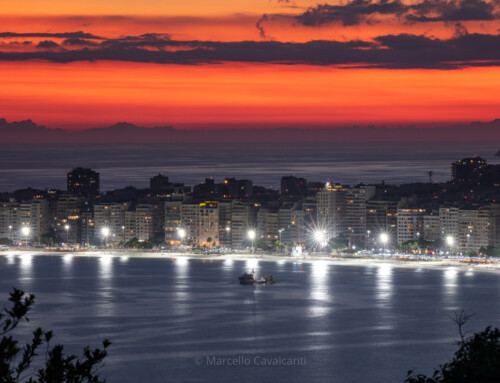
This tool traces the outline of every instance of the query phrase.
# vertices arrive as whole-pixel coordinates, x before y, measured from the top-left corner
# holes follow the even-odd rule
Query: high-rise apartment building
[[[346,188],[336,184],[326,184],[325,189],[317,193],[317,227],[325,231],[328,239],[337,237],[345,232],[345,206]]]
[[[98,195],[100,191],[99,173],[87,168],[77,167],[67,174],[67,189],[68,193],[75,195],[82,196],[87,196]]]

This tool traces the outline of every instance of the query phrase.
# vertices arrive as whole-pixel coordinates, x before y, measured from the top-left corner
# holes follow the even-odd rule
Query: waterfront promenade
[[[278,253],[259,253],[242,252],[208,253],[189,251],[143,250],[125,249],[105,249],[82,251],[74,251],[67,249],[53,250],[22,248],[12,248],[0,250],[0,256],[12,257],[21,256],[68,256],[87,257],[162,258],[166,259],[187,258],[209,261],[224,260],[253,260],[275,262],[319,262],[328,263],[333,265],[360,266],[388,264],[395,267],[416,268],[458,268],[482,271],[500,272],[500,259],[488,258],[425,256],[419,256],[396,253],[392,254],[367,256],[339,255],[323,254],[319,253],[297,256],[282,255]]]

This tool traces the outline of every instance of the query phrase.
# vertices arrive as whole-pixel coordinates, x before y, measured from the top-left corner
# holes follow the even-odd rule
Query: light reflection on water
[[[259,269],[259,260],[255,259],[247,259],[245,263],[245,272],[252,272],[252,270],[256,273],[258,273]]]
[[[4,257],[6,257],[8,265],[11,265],[15,264],[15,255],[13,254],[8,254]]]
[[[103,370],[108,382],[117,383],[180,381],[205,382],[231,381],[238,377],[251,375],[252,379],[297,382],[381,382],[404,381],[405,372],[412,367],[424,372],[447,360],[454,350],[455,326],[442,319],[452,313],[450,308],[463,308],[468,313],[476,313],[471,330],[483,328],[487,325],[499,325],[500,275],[476,271],[466,278],[467,285],[460,284],[459,271],[454,269],[432,270],[423,268],[419,271],[383,265],[367,267],[338,266],[320,262],[272,262],[252,260],[189,260],[185,258],[149,259],[129,258],[127,262],[108,256],[97,258],[32,256],[18,257],[13,264],[10,257],[0,257],[0,289],[5,294],[14,286],[33,292],[45,303],[35,307],[33,325],[55,330],[58,341],[80,347],[88,345],[97,346],[102,339],[109,338],[113,341],[108,362]],[[193,366],[193,357],[206,355],[305,357],[308,365],[295,368],[217,368]],[[242,271],[259,267],[259,275],[273,273],[281,283],[275,285],[241,286],[236,278]],[[65,279],[63,288],[57,278]]]
[[[25,279],[29,279],[32,277],[33,257],[31,254],[23,254],[19,256],[20,264],[21,277]]]
[[[311,282],[310,298],[311,305],[309,309],[312,316],[325,316],[331,311],[332,307],[331,303],[332,299],[330,293],[330,265],[326,262],[318,261],[311,264],[310,274]]]
[[[445,270],[444,269],[443,275],[444,281],[445,293],[451,296],[453,296],[456,294],[458,286],[458,280],[459,272],[456,268],[450,267]]]
[[[377,286],[377,299],[381,307],[385,307],[389,305],[392,295],[394,287],[392,280],[393,274],[393,266],[386,264],[382,264],[378,266],[376,274]]]
[[[474,276],[474,272],[472,268],[470,268],[465,272],[465,276],[470,277],[470,276]]]
[[[113,258],[110,254],[106,254],[100,257],[99,258],[99,274],[101,279],[105,280],[109,279],[113,277],[112,270],[113,272]]]
[[[73,263],[74,258],[73,254],[67,254],[63,256],[63,264],[65,271],[65,273],[69,273],[71,270]]]
[[[189,300],[190,298],[189,279],[188,279],[191,262],[188,258],[180,257],[172,259],[172,263],[174,267],[175,283],[174,287],[173,304],[172,306],[174,314],[178,316],[185,316],[190,313]]]

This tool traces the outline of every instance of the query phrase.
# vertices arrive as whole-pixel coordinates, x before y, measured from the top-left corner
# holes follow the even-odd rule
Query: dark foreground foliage
[[[83,356],[64,355],[64,346],[59,344],[51,347],[50,342],[53,336],[52,331],[48,331],[38,328],[34,331],[30,342],[21,346],[11,333],[24,320],[29,321],[27,315],[34,303],[35,297],[31,294],[25,294],[22,290],[14,289],[9,298],[9,306],[4,308],[0,315],[0,375],[0,383],[24,382],[29,383],[100,383],[105,381],[99,378],[96,372],[102,365],[103,361],[107,354],[107,349],[111,343],[104,339],[102,349],[97,348],[93,350],[87,347],[83,351]]]
[[[476,333],[469,337],[465,337],[462,331],[462,326],[469,317],[465,317],[462,312],[456,321],[459,326],[459,331],[461,339],[458,343],[459,347],[451,361],[442,365],[434,371],[432,377],[428,377],[422,374],[414,375],[413,371],[409,371],[405,382],[410,383],[496,383],[500,382],[500,330],[496,328],[487,327],[484,331]]]

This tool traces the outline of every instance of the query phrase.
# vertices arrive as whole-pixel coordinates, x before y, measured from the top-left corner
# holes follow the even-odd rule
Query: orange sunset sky
[[[0,24],[0,117],[9,121],[31,119],[50,128],[77,129],[106,126],[122,120],[146,127],[169,125],[176,128],[275,127],[337,127],[357,124],[439,126],[500,118],[500,0],[414,0],[410,1],[262,0],[142,0],[88,0],[84,2],[61,0],[23,0],[15,2],[2,1]]]

